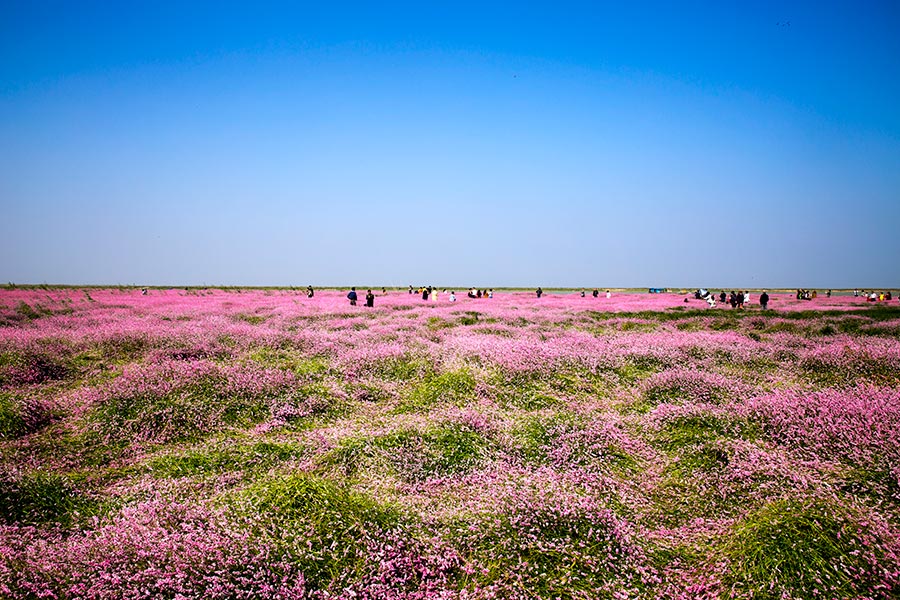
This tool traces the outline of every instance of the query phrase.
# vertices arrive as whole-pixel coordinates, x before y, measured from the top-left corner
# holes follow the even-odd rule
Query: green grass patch
[[[164,443],[180,441],[196,441],[213,432],[228,426],[245,427],[262,421],[270,416],[271,398],[266,395],[239,394],[227,392],[227,381],[221,376],[211,374],[165,394],[141,393],[111,397],[94,409],[89,416],[96,432],[106,441]],[[317,391],[314,387],[307,391],[311,394]]]
[[[329,372],[330,366],[327,357],[317,355],[309,356],[295,350],[263,346],[253,350],[247,355],[250,360],[267,368],[271,368],[290,371],[300,376],[316,379],[321,379]]]
[[[264,322],[268,319],[268,316],[257,315],[240,313],[234,315],[234,319],[240,321],[248,323],[252,325],[258,325]]]
[[[627,355],[622,365],[614,369],[615,374],[625,383],[632,384],[651,376],[666,369],[668,366],[665,362],[658,358],[650,355]]]
[[[651,443],[665,450],[674,450],[698,444],[702,444],[723,439],[734,439],[755,440],[760,436],[761,430],[759,426],[740,419],[726,417],[709,413],[695,413],[666,419],[659,429],[652,432],[649,437]]]
[[[25,432],[26,426],[25,417],[23,413],[21,401],[12,393],[0,391],[0,439],[16,437]]]
[[[243,521],[254,537],[261,538],[271,549],[272,558],[281,557],[302,568],[308,587],[321,590],[359,580],[369,569],[366,542],[380,539],[384,532],[395,529],[400,523],[400,515],[394,508],[380,504],[365,495],[322,478],[304,474],[266,478],[225,499],[237,518]]]
[[[339,467],[345,476],[354,476],[364,470],[377,469],[381,465],[407,481],[421,481],[429,478],[446,476],[471,470],[481,464],[484,454],[488,447],[488,441],[483,435],[461,424],[447,423],[421,431],[405,429],[372,438],[351,438],[342,440],[338,446],[321,460],[322,465]]]
[[[459,325],[468,326],[474,325],[478,323],[482,313],[475,311],[466,311],[463,316],[459,317],[458,321]]]
[[[428,318],[426,325],[430,330],[435,331],[443,329],[451,328],[455,327],[460,323],[434,316],[433,316]]]
[[[305,454],[305,448],[293,444],[267,441],[250,444],[224,444],[195,448],[180,452],[160,455],[153,458],[147,463],[147,467],[155,476],[172,478],[183,477],[195,477],[213,475],[229,472],[256,472],[276,466],[280,463],[300,458]]]
[[[560,468],[571,467],[591,467],[622,474],[635,473],[639,466],[638,460],[614,441],[606,438],[603,432],[593,430],[587,418],[567,412],[560,412],[549,415],[540,415],[527,418],[512,432],[516,445],[515,451],[526,463],[541,464],[552,464]]]
[[[635,568],[642,560],[625,537],[616,534],[615,517],[609,512],[593,509],[563,509],[546,500],[531,500],[514,507],[500,501],[497,512],[474,516],[451,525],[453,542],[471,567],[461,586],[476,588],[495,586],[501,591],[500,597],[524,597],[549,600],[583,598],[607,599],[627,596],[623,589],[633,592],[643,584]]]
[[[749,598],[774,598],[787,597],[801,599],[870,597],[874,590],[880,590],[879,597],[898,597],[900,586],[896,577],[896,558],[887,554],[885,541],[868,518],[832,500],[816,499],[785,499],[768,504],[736,524],[723,550],[731,562],[725,584]]]
[[[76,511],[80,508],[87,507],[89,502],[79,491],[73,480],[67,476],[47,471],[32,471],[16,477],[6,476],[0,479],[0,517],[10,523],[33,524],[57,522],[67,524],[72,520]]]
[[[475,399],[476,381],[473,374],[467,368],[443,373],[429,373],[410,390],[398,407],[400,412],[412,412],[425,409],[439,402],[461,405]]]
[[[404,356],[402,357],[393,357],[376,361],[367,366],[366,370],[377,376],[390,381],[410,381],[433,375],[433,366],[423,358],[412,356]]]

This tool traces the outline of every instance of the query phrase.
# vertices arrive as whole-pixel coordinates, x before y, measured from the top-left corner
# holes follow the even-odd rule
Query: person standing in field
[[[374,301],[375,297],[371,289],[367,291],[367,293],[365,297],[365,306],[368,307],[374,307]]]
[[[580,293],[580,297],[583,298],[585,297],[585,291],[583,288]]]
[[[488,298],[491,299],[493,298],[493,293],[494,295],[493,289],[490,289],[488,292]]]
[[[536,293],[537,298],[541,298],[543,291],[541,287],[538,287],[535,293]]]
[[[352,306],[356,306],[358,297],[354,287],[352,287],[350,292],[348,293],[347,298],[349,299],[351,307]]]
[[[595,288],[592,292],[592,297],[594,298],[598,298],[599,296],[599,291],[596,289]]]
[[[605,297],[608,299],[611,298],[611,294],[610,290],[607,290],[606,293]]]
[[[769,301],[769,295],[768,295],[766,290],[763,290],[763,291],[759,298],[759,302],[761,306],[762,310],[767,310],[767,306]]]
[[[314,291],[311,285],[308,285],[306,292],[308,298],[313,298],[314,296]]]
[[[429,297],[430,288],[423,288],[422,293],[422,299],[423,301],[427,301]]]
[[[449,298],[449,302],[456,302],[456,298],[455,293],[454,291],[450,291]]]

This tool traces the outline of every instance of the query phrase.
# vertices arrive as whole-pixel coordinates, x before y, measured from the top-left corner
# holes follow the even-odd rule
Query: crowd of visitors
[[[721,290],[717,297],[713,292],[698,288],[694,293],[695,298],[707,301],[711,307],[715,307],[717,301],[723,304],[730,305],[732,309],[741,310],[751,303],[751,292],[742,290],[727,292]],[[409,285],[408,294],[420,294],[423,301],[438,302],[441,293],[448,294],[448,302],[457,302],[456,291],[439,290],[433,286],[427,286],[416,289]],[[893,300],[892,291],[870,291],[853,289],[854,297],[863,297],[869,302],[883,302]],[[473,287],[467,290],[466,295],[471,299],[494,298],[494,289],[481,289]],[[812,300],[818,298],[818,291],[798,288],[795,295],[797,300]],[[766,311],[771,298],[765,289],[757,299],[761,308]],[[375,294],[368,289],[364,300],[367,307],[374,307]],[[357,305],[358,299],[356,288],[352,287],[347,295],[351,305]],[[313,298],[315,293],[313,286],[308,286],[306,292],[307,298]],[[544,294],[543,288],[539,287],[535,291],[536,297],[541,298]],[[600,294],[599,289],[593,289],[590,294],[594,298],[599,298]],[[582,288],[578,295],[584,299],[587,295],[587,290]],[[832,290],[827,290],[824,295],[829,298],[832,296]],[[611,291],[606,289],[605,298],[611,298]],[[382,295],[387,295],[387,289],[382,287]]]

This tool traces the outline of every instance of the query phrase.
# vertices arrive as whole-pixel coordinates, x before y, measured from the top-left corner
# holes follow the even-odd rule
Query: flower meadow
[[[124,289],[0,289],[0,598],[322,599],[657,598],[887,599],[900,597],[900,306],[844,296],[798,301],[788,294],[771,294],[770,309],[717,307],[676,294],[614,294],[611,298],[558,294],[497,293],[493,298],[425,301],[401,291],[377,296],[374,308],[350,306],[343,292],[323,291],[308,299],[303,290],[140,290]]]

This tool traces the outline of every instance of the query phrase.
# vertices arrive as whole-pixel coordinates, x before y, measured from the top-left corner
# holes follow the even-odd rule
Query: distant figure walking
[[[543,291],[540,286],[536,291],[535,293],[536,293],[537,298],[541,298]]]
[[[409,285],[408,292],[411,296],[412,295],[414,291],[412,285]]]
[[[308,285],[306,292],[307,297],[309,298],[313,298],[314,296],[314,290],[311,285]]]
[[[767,310],[767,306],[769,301],[769,296],[765,290],[764,290],[760,296],[759,298],[759,302],[761,306],[762,310]]]
[[[351,306],[356,306],[358,297],[354,287],[352,287],[350,292],[346,295],[349,300]]]
[[[374,307],[374,304],[375,296],[372,292],[372,290],[368,290],[366,295],[365,298],[365,306],[368,307]]]

